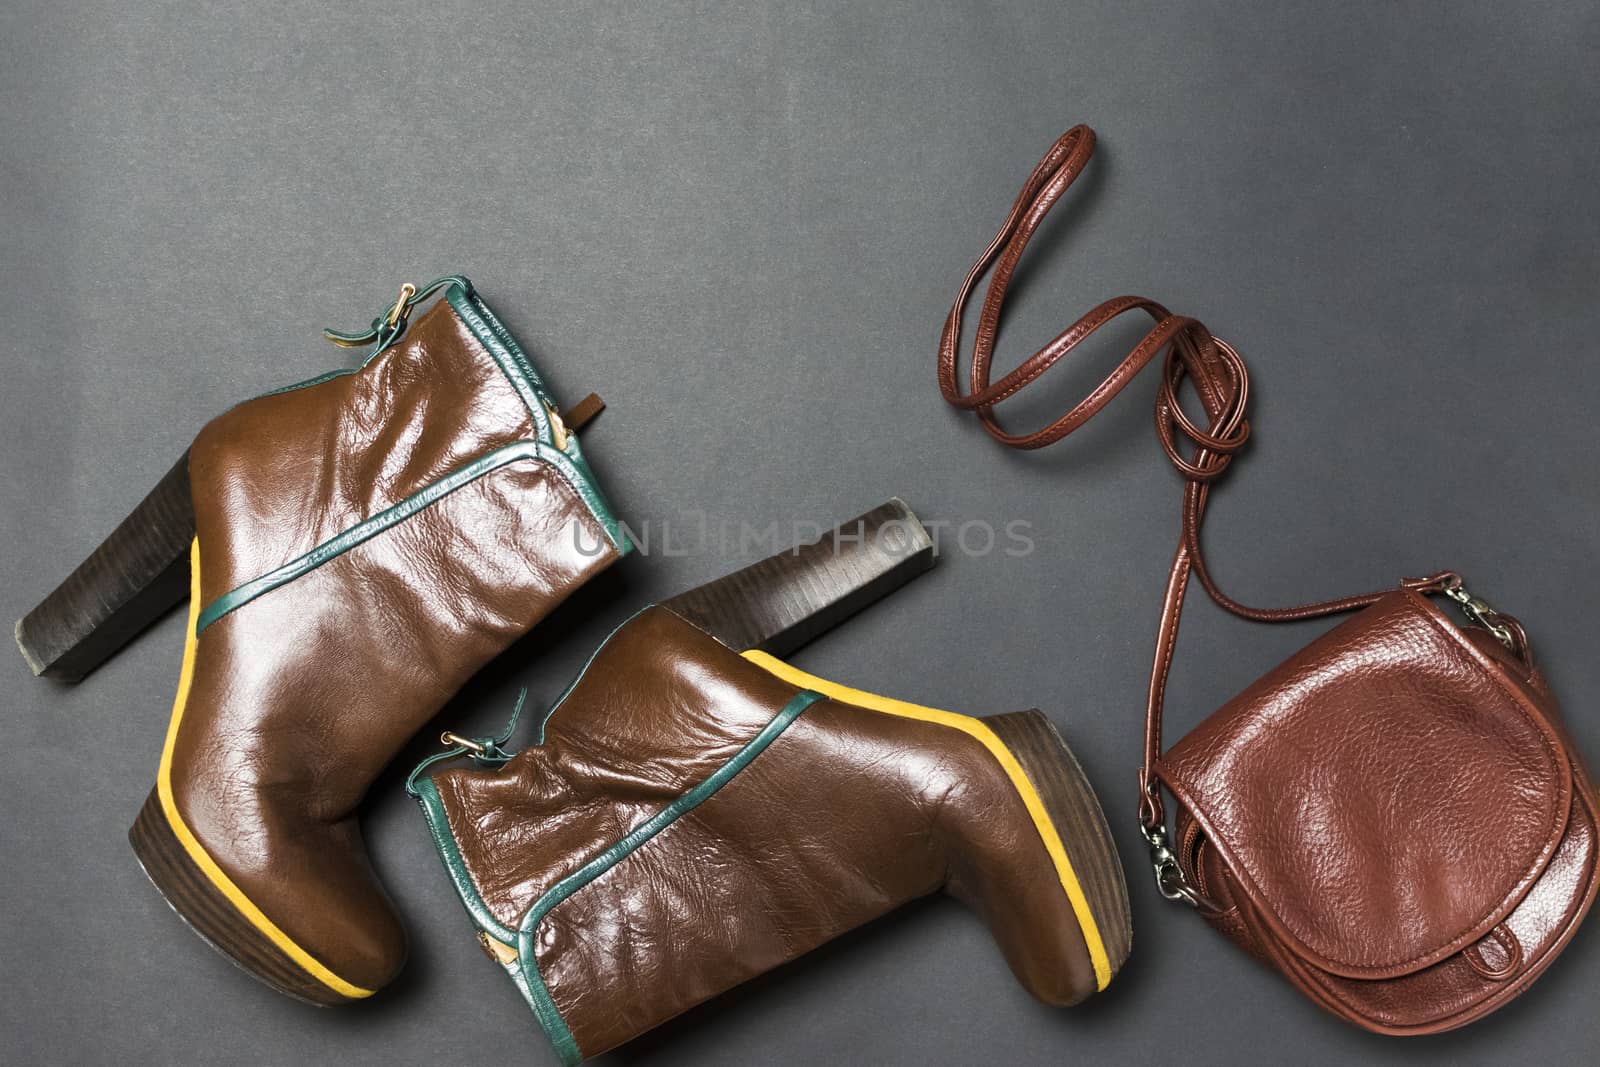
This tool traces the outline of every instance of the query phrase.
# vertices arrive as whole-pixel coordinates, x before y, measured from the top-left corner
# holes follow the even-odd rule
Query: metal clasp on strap
[[[1493,607],[1483,600],[1473,595],[1458,580],[1442,590],[1445,596],[1457,603],[1470,622],[1485,628],[1498,640],[1509,649],[1516,650],[1515,637],[1510,628],[1496,621],[1498,614]]]
[[[1140,829],[1149,847],[1155,882],[1162,896],[1169,900],[1185,902],[1193,907],[1198,907],[1201,900],[1190,885],[1167,841],[1165,826],[1150,827],[1141,825]]]

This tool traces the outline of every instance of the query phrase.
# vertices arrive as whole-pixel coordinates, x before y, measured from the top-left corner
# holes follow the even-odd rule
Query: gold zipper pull
[[[441,743],[448,747],[458,748],[474,756],[484,756],[488,751],[488,746],[478,741],[462,736],[450,731],[444,731],[440,736]]]
[[[390,330],[400,323],[407,314],[409,301],[415,296],[417,289],[414,284],[407,282],[402,285],[397,299],[385,319],[385,324]]]
[[[325,338],[338,346],[346,348],[361,348],[376,342],[380,342],[380,348],[395,337],[399,328],[404,324],[409,314],[410,305],[419,290],[410,282],[403,284],[396,301],[384,315],[373,320],[370,328],[366,332],[348,334],[327,328],[323,331]]]

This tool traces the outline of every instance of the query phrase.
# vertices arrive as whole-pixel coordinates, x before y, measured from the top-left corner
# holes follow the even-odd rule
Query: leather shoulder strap
[[[1162,709],[1182,606],[1191,574],[1219,606],[1240,617],[1263,622],[1291,621],[1354,610],[1376,601],[1387,590],[1279,609],[1253,608],[1222,593],[1205,562],[1199,536],[1211,481],[1220,476],[1250,435],[1245,413],[1249,394],[1248,370],[1238,352],[1195,319],[1172,314],[1156,301],[1136,296],[1117,297],[1094,308],[996,382],[990,377],[1006,293],[1023,251],[1045,217],[1088,164],[1096,143],[1092,129],[1079,124],[1058,138],[1031,173],[995,237],[966,275],[944,324],[938,352],[938,380],[943,399],[959,409],[974,411],[988,435],[1010,448],[1035,449],[1054,444],[1087,422],[1160,354],[1163,358],[1155,410],[1156,434],[1166,456],[1184,480],[1181,535],[1168,577],[1147,698],[1144,756],[1140,772],[1140,818],[1147,831],[1161,826],[1164,818],[1154,766],[1160,754]],[[1148,332],[1089,395],[1047,426],[1014,434],[999,422],[995,407],[1028,386],[1107,323],[1129,312],[1144,312],[1154,323]],[[965,393],[957,379],[964,315],[984,274],[990,275],[979,314]],[[1191,382],[1207,421],[1203,427],[1186,415],[1177,398],[1184,380]],[[1447,572],[1425,579],[1408,579],[1402,585],[1424,592],[1440,591],[1460,579]],[[1190,445],[1186,456],[1179,438]]]

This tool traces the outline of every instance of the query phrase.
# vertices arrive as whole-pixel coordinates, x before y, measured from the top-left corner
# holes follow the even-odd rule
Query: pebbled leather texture
[[[1510,654],[1484,631],[1461,630],[1415,593],[1396,592],[1330,632],[1268,674],[1178,742],[1158,763],[1157,771],[1179,801],[1180,861],[1205,898],[1200,912],[1220,932],[1281,971],[1311,999],[1351,1022],[1387,1034],[1427,1033],[1463,1025],[1493,1010],[1527,987],[1571,937],[1596,895],[1596,804],[1593,786],[1571,753],[1548,689],[1529,661]]]
[[[1386,978],[1406,974],[1469,947],[1501,922],[1537,879],[1561,843],[1572,802],[1572,772],[1554,731],[1520,691],[1433,606],[1414,593],[1398,592],[1335,629],[1274,670],[1179,741],[1157,765],[1163,780],[1199,823],[1261,915],[1270,916],[1278,936],[1318,968],[1354,978]]]
[[[526,926],[539,898],[723,767],[803,692],[735,652],[665,608],[644,610],[613,635],[548,719],[541,741],[498,769],[454,768],[432,777],[469,879],[497,926],[521,932],[534,957],[518,960],[525,987],[548,990],[558,1021],[542,1019],[559,1049],[568,1031],[571,1058],[597,1055],[754,976],[774,968],[912,899],[945,889],[983,916],[1021,983],[1046,1003],[1073,1004],[1098,988],[1078,920],[1020,796],[984,745],[956,730],[819,697],[717,792]]]
[[[355,814],[367,788],[403,745],[475,671],[533,625],[580,584],[619,556],[569,472],[532,457],[496,467],[217,618],[199,635],[192,687],[173,754],[172,792],[182,819],[225,874],[288,936],[342,979],[369,990],[387,984],[404,962],[405,942],[399,919],[368,862]],[[201,558],[201,597],[206,604],[306,554],[489,453],[532,441],[553,449],[523,398],[446,301],[418,315],[400,342],[379,353],[359,371],[250,401],[211,421],[190,449],[190,472]]]
[[[1249,374],[1238,352],[1199,323],[1140,296],[1116,298],[1092,310],[996,382],[990,374],[1007,288],[1032,234],[1090,161],[1096,137],[1085,125],[1060,136],[1026,180],[999,232],[962,282],[940,338],[936,378],[947,403],[975,413],[987,434],[1008,447],[1031,450],[1055,443],[1086,423],[1159,355],[1164,356],[1154,412],[1159,443],[1184,482],[1180,541],[1168,572],[1146,702],[1138,814],[1164,894],[1197,896],[1202,913],[1225,935],[1283,974],[1311,999],[1353,1023],[1384,1033],[1426,1033],[1462,1025],[1496,1008],[1528,986],[1570,938],[1596,897],[1595,793],[1532,659],[1521,623],[1463,594],[1460,577],[1449,571],[1380,591],[1280,609],[1252,608],[1228,597],[1212,578],[1199,535],[1211,487],[1249,439]],[[1162,756],[1162,711],[1181,613],[1191,576],[1223,610],[1254,621],[1283,622],[1360,610],[1359,614],[1275,669]],[[1015,434],[998,421],[995,407],[1028,386],[1108,322],[1128,312],[1145,312],[1156,324],[1082,402],[1039,430]],[[966,390],[957,376],[964,313],[985,273],[990,275],[976,329]],[[1478,617],[1473,626],[1459,628],[1422,598],[1424,592],[1464,597]],[[1176,861],[1167,846],[1162,784],[1179,800]],[[1176,392],[1188,381],[1205,416],[1203,425],[1187,415]]]

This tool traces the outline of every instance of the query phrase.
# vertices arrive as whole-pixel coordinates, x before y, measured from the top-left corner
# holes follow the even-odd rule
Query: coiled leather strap
[[[1095,136],[1089,126],[1077,125],[1058,138],[1028,178],[996,236],[969,271],[945,321],[938,352],[938,381],[943,398],[955,407],[974,412],[989,436],[1014,449],[1038,449],[1059,441],[1096,415],[1157,355],[1164,356],[1154,415],[1157,437],[1168,459],[1184,479],[1181,536],[1168,578],[1148,690],[1144,755],[1140,775],[1140,817],[1147,830],[1162,826],[1164,815],[1154,768],[1160,754],[1162,708],[1181,609],[1191,573],[1219,606],[1240,617],[1263,622],[1293,621],[1354,610],[1372,604],[1390,589],[1279,609],[1252,608],[1230,598],[1216,584],[1201,552],[1200,531],[1211,482],[1225,471],[1251,433],[1245,415],[1249,394],[1249,373],[1238,352],[1195,319],[1174,314],[1148,297],[1122,296],[1098,305],[996,382],[990,376],[1006,293],[1023,251],[1045,217],[1084,169],[1094,152]],[[995,407],[1024,389],[1109,322],[1129,312],[1143,312],[1153,320],[1153,327],[1089,395],[1047,426],[1016,434],[1000,423]],[[958,383],[958,367],[964,314],[984,274],[989,273],[977,327],[966,391]],[[1203,428],[1186,415],[1177,398],[1185,379],[1193,385],[1207,420]],[[1438,592],[1461,582],[1451,571],[1423,579],[1408,579],[1401,585],[1422,592]]]

